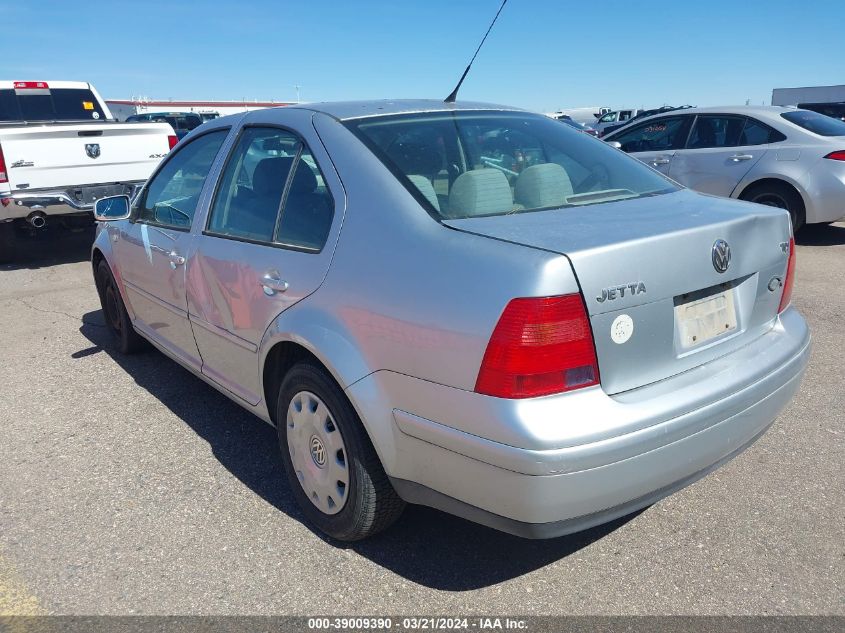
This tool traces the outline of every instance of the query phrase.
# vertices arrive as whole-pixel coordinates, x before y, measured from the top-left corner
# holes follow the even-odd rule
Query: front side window
[[[611,123],[616,121],[617,113],[615,112],[609,112],[601,117],[599,120],[600,123]]]
[[[622,146],[622,151],[629,152],[662,151],[682,147],[685,139],[685,133],[688,128],[686,124],[687,119],[683,117],[671,117],[648,121],[620,134],[608,139],[619,142]]]
[[[622,155],[604,143],[544,116],[524,113],[459,111],[450,113],[414,114],[356,119],[345,123],[397,177],[436,219],[454,219],[487,215],[500,215],[563,207],[571,207],[675,191],[675,185],[640,163]]]
[[[333,214],[333,203],[322,175],[311,153],[300,138],[290,132],[276,128],[249,127],[244,129],[227,162],[212,208],[207,229],[212,234],[263,243],[273,243],[318,251],[325,242]]]
[[[687,145],[688,149],[733,147],[737,145],[744,125],[744,119],[740,117],[733,117],[717,115],[699,115],[695,121]]]
[[[201,136],[181,147],[169,159],[148,185],[141,199],[136,218],[141,221],[168,227],[186,230],[190,228],[204,183],[216,156],[228,133],[228,129],[221,129]]]
[[[797,110],[781,114],[781,117],[798,126],[813,133],[823,136],[845,136],[845,122],[808,110]]]

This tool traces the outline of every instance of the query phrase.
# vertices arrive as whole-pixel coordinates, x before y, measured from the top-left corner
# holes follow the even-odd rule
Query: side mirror
[[[607,144],[617,149],[622,149],[622,145],[620,142],[616,141],[607,141]]]
[[[127,219],[130,214],[130,208],[129,197],[125,195],[102,198],[96,201],[94,211],[95,220],[103,222]]]

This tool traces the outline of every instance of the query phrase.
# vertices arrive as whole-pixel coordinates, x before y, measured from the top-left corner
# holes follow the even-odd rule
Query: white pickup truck
[[[118,123],[94,88],[89,83],[64,81],[0,81],[0,262],[12,261],[21,231],[41,229],[48,224],[77,225],[92,223],[94,202],[101,197],[125,194],[132,195],[145,181],[159,162],[177,142],[174,130],[166,123]]]

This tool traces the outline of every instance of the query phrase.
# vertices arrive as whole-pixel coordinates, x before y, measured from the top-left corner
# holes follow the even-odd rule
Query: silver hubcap
[[[349,481],[347,454],[343,440],[330,412],[321,399],[311,392],[303,391],[293,395],[287,413],[287,443],[295,473],[303,490],[315,506],[324,513],[331,515],[338,513],[344,507],[348,495]]]

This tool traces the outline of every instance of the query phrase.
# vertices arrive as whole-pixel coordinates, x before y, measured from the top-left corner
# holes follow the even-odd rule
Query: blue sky
[[[297,83],[303,100],[421,97],[445,97],[451,90],[499,6],[499,0],[354,1],[220,0],[136,0],[132,2],[89,0],[0,0],[5,25],[0,70],[1,79],[75,79],[91,81],[107,99],[143,95],[158,99],[295,99]],[[845,83],[845,65],[841,60],[845,0],[751,0],[647,3],[624,1],[509,0],[461,91],[460,98],[504,103],[542,111],[575,106],[650,107],[666,103],[701,105],[769,102],[772,88]]]

